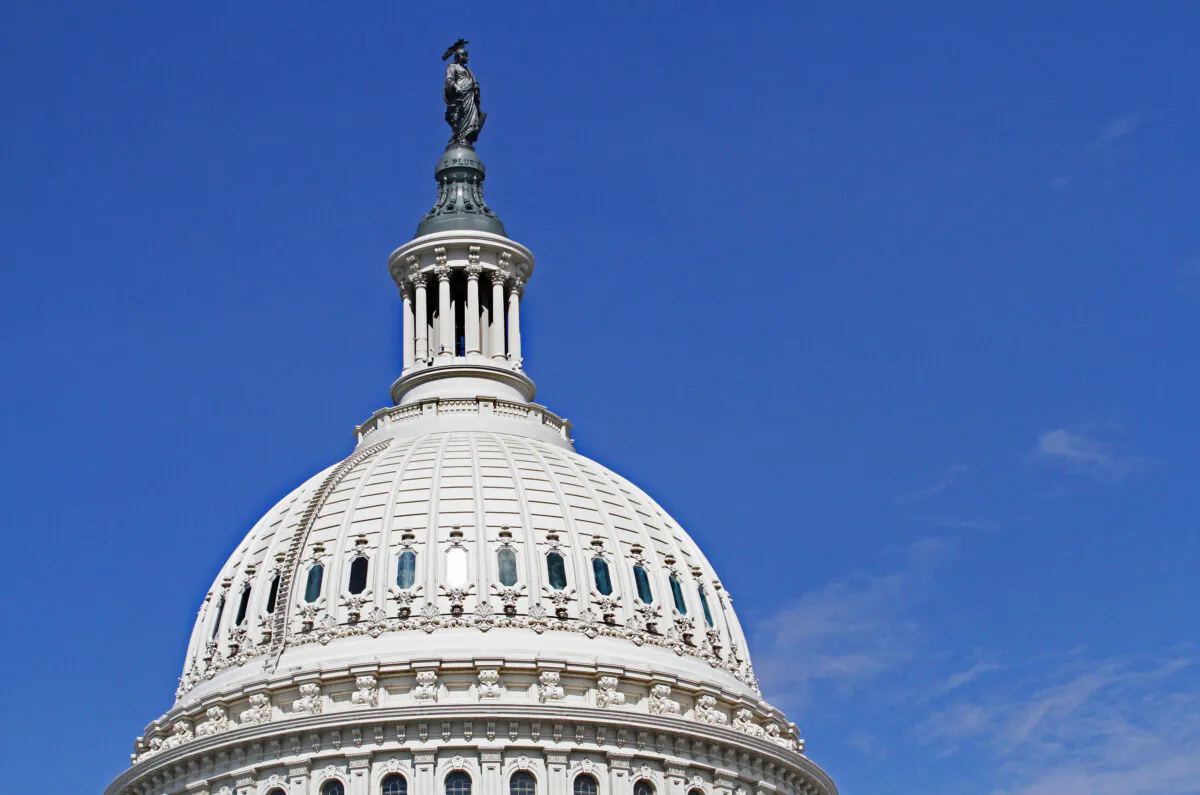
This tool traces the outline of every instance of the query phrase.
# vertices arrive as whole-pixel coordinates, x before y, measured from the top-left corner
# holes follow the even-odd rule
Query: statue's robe
[[[447,67],[444,93],[447,106],[446,119],[452,129],[452,142],[473,144],[477,138],[486,118],[486,114],[480,111],[478,85],[469,67],[452,61]]]

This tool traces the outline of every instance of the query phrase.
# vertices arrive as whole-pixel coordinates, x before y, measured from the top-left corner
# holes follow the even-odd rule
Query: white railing
[[[495,416],[540,424],[547,427],[570,443],[572,424],[540,405],[522,403],[487,397],[472,398],[431,398],[399,406],[385,408],[374,412],[368,420],[355,428],[356,437],[360,442],[385,426],[441,415],[463,416],[473,414],[483,416]]]

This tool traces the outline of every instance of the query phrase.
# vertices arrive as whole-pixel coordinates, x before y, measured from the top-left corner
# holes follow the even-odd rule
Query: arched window
[[[460,771],[450,772],[445,779],[445,795],[471,795],[472,782],[470,777],[467,773]]]
[[[238,609],[236,615],[235,624],[239,626],[245,621],[251,594],[251,587],[247,586],[242,591]]]
[[[653,596],[647,572],[642,565],[634,565],[633,570],[638,596],[641,601],[647,605],[653,603]]]
[[[306,602],[311,603],[316,602],[320,596],[321,592],[323,576],[323,565],[318,563],[312,566],[308,572],[304,597]]]
[[[574,782],[573,795],[598,795],[598,783],[596,778],[589,774],[584,773],[577,776]]]
[[[223,594],[219,599],[215,619],[211,629],[211,637],[215,638],[219,631],[225,603],[225,598]]]
[[[396,583],[398,588],[403,589],[408,589],[413,587],[415,580],[416,552],[410,550],[406,550],[400,554],[398,561]]]
[[[516,552],[510,547],[501,547],[497,553],[497,559],[498,575],[500,583],[504,586],[515,586],[518,580]]]
[[[694,788],[688,791],[688,795],[706,795],[700,788]]]
[[[564,557],[561,553],[555,552],[551,552],[547,554],[546,561],[549,583],[554,590],[563,590],[567,584],[567,577]]]
[[[266,612],[271,615],[275,610],[277,600],[279,583],[279,575],[277,572],[272,579],[268,594],[266,606]]]
[[[288,795],[282,788],[276,787],[268,791],[267,795]]]
[[[384,778],[381,788],[381,795],[407,795],[407,783],[405,778],[399,774],[391,774]]]
[[[341,781],[336,779],[330,779],[323,784],[320,790],[320,795],[345,795],[345,788]]]
[[[351,564],[348,589],[350,593],[356,595],[366,591],[369,567],[369,561],[367,557],[360,556],[354,559]]]
[[[446,550],[446,584],[452,587],[460,587],[466,584],[468,577],[468,552],[463,546],[453,546]]]
[[[597,557],[592,559],[592,565],[596,588],[599,593],[606,596],[612,594],[613,590],[608,563],[604,558]]]
[[[510,781],[510,795],[536,795],[536,782],[533,776],[529,772],[523,771],[518,771],[511,776]]]
[[[713,618],[710,609],[705,590],[703,586],[698,586],[698,594],[706,624],[710,627],[714,626]]]
[[[634,786],[634,795],[654,795],[655,791],[653,783],[646,779],[639,779]]]
[[[672,592],[675,608],[681,615],[687,615],[687,608],[680,583],[676,575],[672,574],[669,579],[670,587]]]

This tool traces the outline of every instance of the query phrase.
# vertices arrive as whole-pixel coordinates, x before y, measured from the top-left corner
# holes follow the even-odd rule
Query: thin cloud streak
[[[767,691],[785,705],[800,705],[808,700],[810,686],[818,681],[836,685],[853,683],[892,671],[915,656],[917,627],[907,611],[923,598],[934,570],[952,552],[949,543],[930,537],[913,544],[907,551],[904,565],[895,573],[880,575],[856,575],[827,585],[799,599],[756,625],[755,665]]]
[[[1100,483],[1114,483],[1142,469],[1146,463],[1137,457],[1121,457],[1115,451],[1112,445],[1101,441],[1085,433],[1059,428],[1042,433],[1029,455],[1030,462],[1051,464],[1069,473],[1085,475]]]

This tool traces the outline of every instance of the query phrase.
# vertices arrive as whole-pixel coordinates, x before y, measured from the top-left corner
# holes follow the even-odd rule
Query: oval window
[[[451,587],[460,587],[466,584],[468,577],[468,553],[464,547],[452,547],[447,550],[446,557],[446,582]]]
[[[235,620],[235,624],[239,626],[242,625],[246,617],[251,594],[251,589],[248,585],[242,592]]]
[[[308,603],[312,603],[317,601],[320,596],[321,592],[323,576],[323,564],[316,564],[309,570],[306,583],[304,599]]]
[[[510,547],[501,547],[497,553],[497,559],[498,575],[500,583],[505,586],[515,586],[518,580],[517,571],[516,552]]]
[[[713,618],[710,609],[705,590],[702,585],[698,589],[698,594],[704,617],[706,624],[710,627],[714,626]]]
[[[274,613],[277,600],[279,584],[279,575],[277,572],[272,579],[269,591],[265,610],[269,614]]]
[[[353,560],[350,569],[350,574],[348,588],[349,592],[356,595],[361,593],[366,590],[369,567],[369,560],[365,557],[358,557]]]
[[[653,596],[647,572],[643,566],[639,565],[634,565],[633,570],[638,597],[644,604],[651,604],[653,601]]]
[[[676,610],[681,615],[687,615],[687,608],[682,591],[680,583],[676,575],[672,574],[669,579],[670,586]]]
[[[597,557],[593,558],[592,565],[596,588],[601,595],[607,596],[612,594],[613,590],[608,563],[604,558]]]
[[[557,552],[550,552],[547,556],[547,570],[549,582],[552,588],[556,590],[563,590],[567,584],[567,579],[565,563],[563,555]]]
[[[211,637],[215,638],[218,634],[225,604],[225,598],[222,594],[218,602],[215,621],[214,621],[211,632]]]
[[[403,589],[407,589],[412,588],[415,582],[415,569],[416,553],[411,550],[406,550],[400,554],[398,559],[396,583],[398,588]]]

